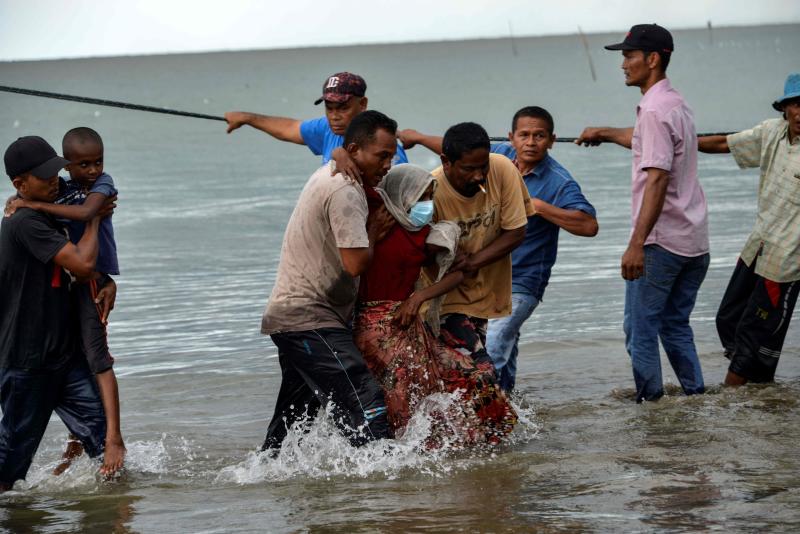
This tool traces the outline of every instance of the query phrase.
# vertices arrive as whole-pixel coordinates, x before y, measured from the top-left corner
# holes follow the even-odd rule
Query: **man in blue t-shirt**
[[[490,151],[504,155],[513,161],[522,175],[536,212],[528,217],[525,239],[512,253],[512,314],[507,317],[490,320],[487,336],[487,350],[494,363],[500,385],[506,392],[514,389],[520,329],[541,301],[557,256],[559,230],[562,228],[575,235],[591,237],[598,233],[595,209],[583,195],[579,186],[564,167],[547,153],[555,140],[553,119],[549,112],[537,106],[521,108],[514,116],[508,142],[493,145]],[[441,153],[441,137],[425,135],[413,130],[402,130],[398,135],[408,149],[419,143],[437,153]]]
[[[322,156],[322,165],[334,158],[339,169],[346,174],[350,175],[349,159],[344,151],[340,151],[340,155],[347,159],[339,161],[333,150],[343,145],[344,133],[354,117],[367,109],[366,83],[361,76],[347,72],[341,72],[328,77],[323,86],[322,96],[315,101],[315,105],[325,102],[325,116],[305,121],[246,112],[229,112],[225,114],[228,134],[245,124],[265,132],[279,140],[306,145],[315,155]],[[398,144],[397,151],[392,164],[407,163],[408,160],[402,146]],[[357,173],[357,167],[352,172]]]

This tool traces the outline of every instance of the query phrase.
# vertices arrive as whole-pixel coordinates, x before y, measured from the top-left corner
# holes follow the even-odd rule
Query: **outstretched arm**
[[[532,196],[531,200],[536,210],[536,214],[556,225],[575,235],[587,237],[593,237],[598,233],[599,227],[595,217],[580,210],[560,208]]]
[[[300,144],[305,144],[300,131],[300,127],[301,121],[295,119],[262,115],[254,113],[235,111],[237,112],[227,112],[224,116],[228,124],[227,133],[230,133],[244,125],[248,125],[264,132],[279,140]]]
[[[597,146],[605,142],[611,142],[630,149],[632,144],[633,128],[587,127],[574,142],[579,145],[590,146]]]
[[[442,136],[426,135],[412,129],[405,129],[398,132],[398,137],[403,144],[403,148],[407,150],[412,148],[418,144],[424,146],[433,152],[438,155],[442,153]]]
[[[712,136],[706,136],[698,137],[698,151],[706,153],[729,153],[730,151],[727,140],[727,136],[721,135],[716,135]]]

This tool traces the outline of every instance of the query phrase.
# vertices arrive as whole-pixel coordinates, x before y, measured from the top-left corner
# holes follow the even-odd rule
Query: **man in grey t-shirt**
[[[262,322],[262,333],[269,334],[279,351],[282,381],[275,409],[262,450],[278,450],[293,423],[304,416],[313,417],[320,406],[332,402],[336,423],[354,446],[371,440],[390,437],[383,393],[353,341],[350,325],[357,292],[358,278],[369,266],[374,245],[395,222],[384,208],[369,215],[366,197],[361,185],[348,180],[328,163],[312,175],[302,192],[285,231],[277,277]],[[359,168],[365,186],[374,187],[388,170],[396,149],[396,122],[377,111],[366,111],[355,117],[345,132],[344,147]]]

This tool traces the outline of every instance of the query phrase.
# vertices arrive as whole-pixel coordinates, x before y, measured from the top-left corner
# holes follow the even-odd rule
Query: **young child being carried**
[[[105,325],[116,295],[116,286],[110,275],[119,275],[118,261],[111,216],[102,219],[98,233],[99,248],[96,265],[97,278],[79,281],[74,287],[77,296],[82,348],[98,384],[107,423],[104,458],[101,474],[112,474],[122,468],[126,451],[120,429],[118,384],[112,367],[114,361],[109,352]],[[70,241],[77,243],[83,235],[86,221],[90,221],[109,199],[118,195],[111,176],[103,172],[104,145],[98,133],[87,127],[73,128],[65,134],[62,143],[63,156],[71,162],[67,167],[70,180],[60,179],[59,195],[54,204],[17,199],[8,206],[7,215],[22,207],[38,210],[62,219],[68,229]],[[83,453],[81,442],[71,436],[61,462],[54,472],[59,474],[68,468],[72,460]]]

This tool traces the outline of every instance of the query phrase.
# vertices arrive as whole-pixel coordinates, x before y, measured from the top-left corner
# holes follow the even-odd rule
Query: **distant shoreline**
[[[189,56],[204,55],[295,51],[299,52],[320,49],[340,49],[345,50],[355,48],[395,46],[400,45],[428,45],[462,43],[473,43],[497,41],[513,41],[517,42],[534,39],[562,39],[566,37],[577,37],[579,32],[571,33],[547,34],[532,35],[528,34],[518,34],[489,37],[481,37],[470,39],[445,39],[439,40],[366,42],[346,44],[325,44],[306,46],[294,46],[267,48],[252,48],[194,51],[181,51],[145,54],[83,56],[67,57],[53,57],[33,59],[7,60],[0,59],[0,64],[39,63],[59,61],[106,59],[120,59],[154,57]],[[800,27],[800,23],[774,23],[776,24],[711,26],[713,31],[738,30],[760,28]],[[599,36],[617,36],[625,32],[626,28],[602,32],[585,32],[586,37]],[[706,26],[669,29],[675,34],[687,32],[705,32],[709,30]]]

